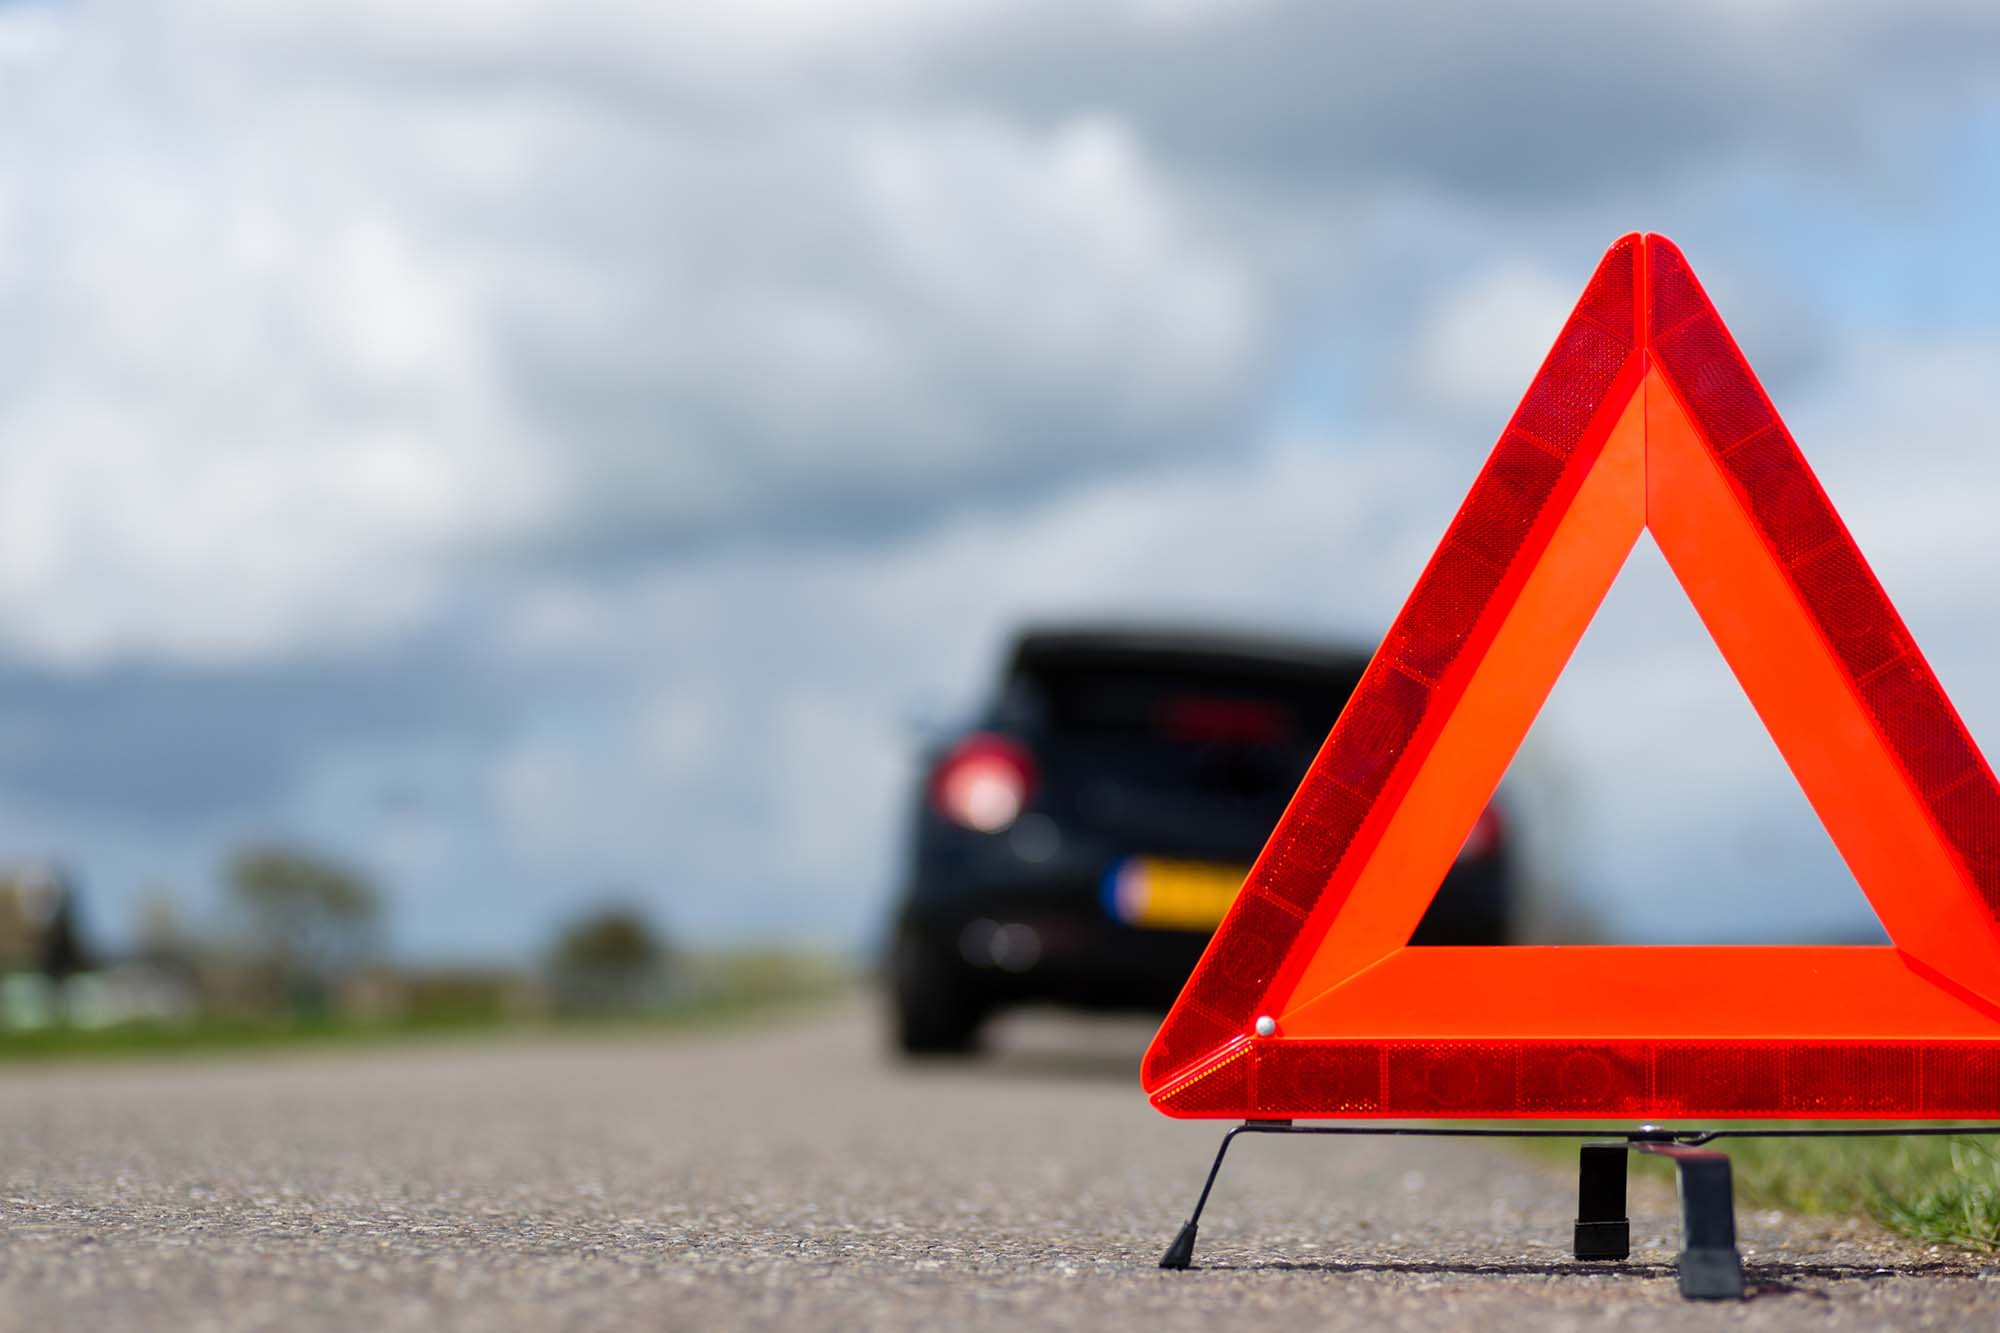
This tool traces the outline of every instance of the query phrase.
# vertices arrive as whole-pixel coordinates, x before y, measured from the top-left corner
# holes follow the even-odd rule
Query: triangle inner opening
[[[1513,838],[1516,942],[1527,944],[1881,944],[1888,936],[1649,533],[1642,533],[1503,780],[1498,800]]]

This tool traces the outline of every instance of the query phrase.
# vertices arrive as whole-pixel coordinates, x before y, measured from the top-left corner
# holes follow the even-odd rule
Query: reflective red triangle
[[[1180,1116],[1732,1116],[1949,1118],[2000,1113],[2000,787],[1681,254],[1666,238],[1633,234],[1610,248],[1144,1059],[1141,1081],[1159,1109]],[[1406,941],[1641,531],[1649,529],[1893,941],[1890,946],[1830,948],[1408,948]]]

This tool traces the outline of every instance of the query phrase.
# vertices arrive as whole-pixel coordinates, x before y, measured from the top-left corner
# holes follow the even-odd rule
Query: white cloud
[[[1479,276],[1434,314],[1417,347],[1416,388],[1436,395],[1450,406],[1502,422],[1525,391],[1541,359],[1579,297],[1581,289],[1533,268],[1511,265]]]
[[[15,314],[1,333],[0,435],[22,443],[0,458],[0,643],[17,658],[82,663],[133,656],[190,661],[258,660],[373,639],[436,612],[466,561],[501,547],[592,555],[786,528],[909,523],[994,487],[1019,493],[1205,445],[1244,412],[1269,318],[1256,275],[1157,174],[1119,121],[1090,116],[1035,130],[972,112],[917,116],[809,98],[706,116],[664,99],[609,100],[586,76],[567,77],[536,33],[632,62],[669,91],[690,57],[671,41],[638,41],[652,8],[603,6],[601,31],[549,6],[510,10],[194,8],[161,39],[164,13],[91,11],[0,107],[0,133],[36,145],[0,187],[0,297]],[[552,76],[538,84],[461,87],[454,78],[491,42]],[[344,31],[357,49],[316,48],[309,69],[270,54],[272,39]],[[711,16],[705,42],[779,58],[740,17]],[[802,12],[788,39],[811,51],[860,40],[846,28]],[[388,56],[412,50],[450,65],[397,68]],[[890,7],[871,21],[931,23]]]

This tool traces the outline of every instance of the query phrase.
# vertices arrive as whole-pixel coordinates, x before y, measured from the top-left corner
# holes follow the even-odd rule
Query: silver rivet
[[[1263,1015],[1255,1019],[1254,1030],[1259,1037],[1270,1037],[1276,1032],[1276,1022],[1271,1016]]]

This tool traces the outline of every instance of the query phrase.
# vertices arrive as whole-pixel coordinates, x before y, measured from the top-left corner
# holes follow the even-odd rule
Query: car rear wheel
[[[948,976],[933,954],[917,940],[906,937],[897,943],[890,982],[893,1034],[897,1049],[905,1056],[918,1057],[967,1055],[977,1050],[985,1009]]]

